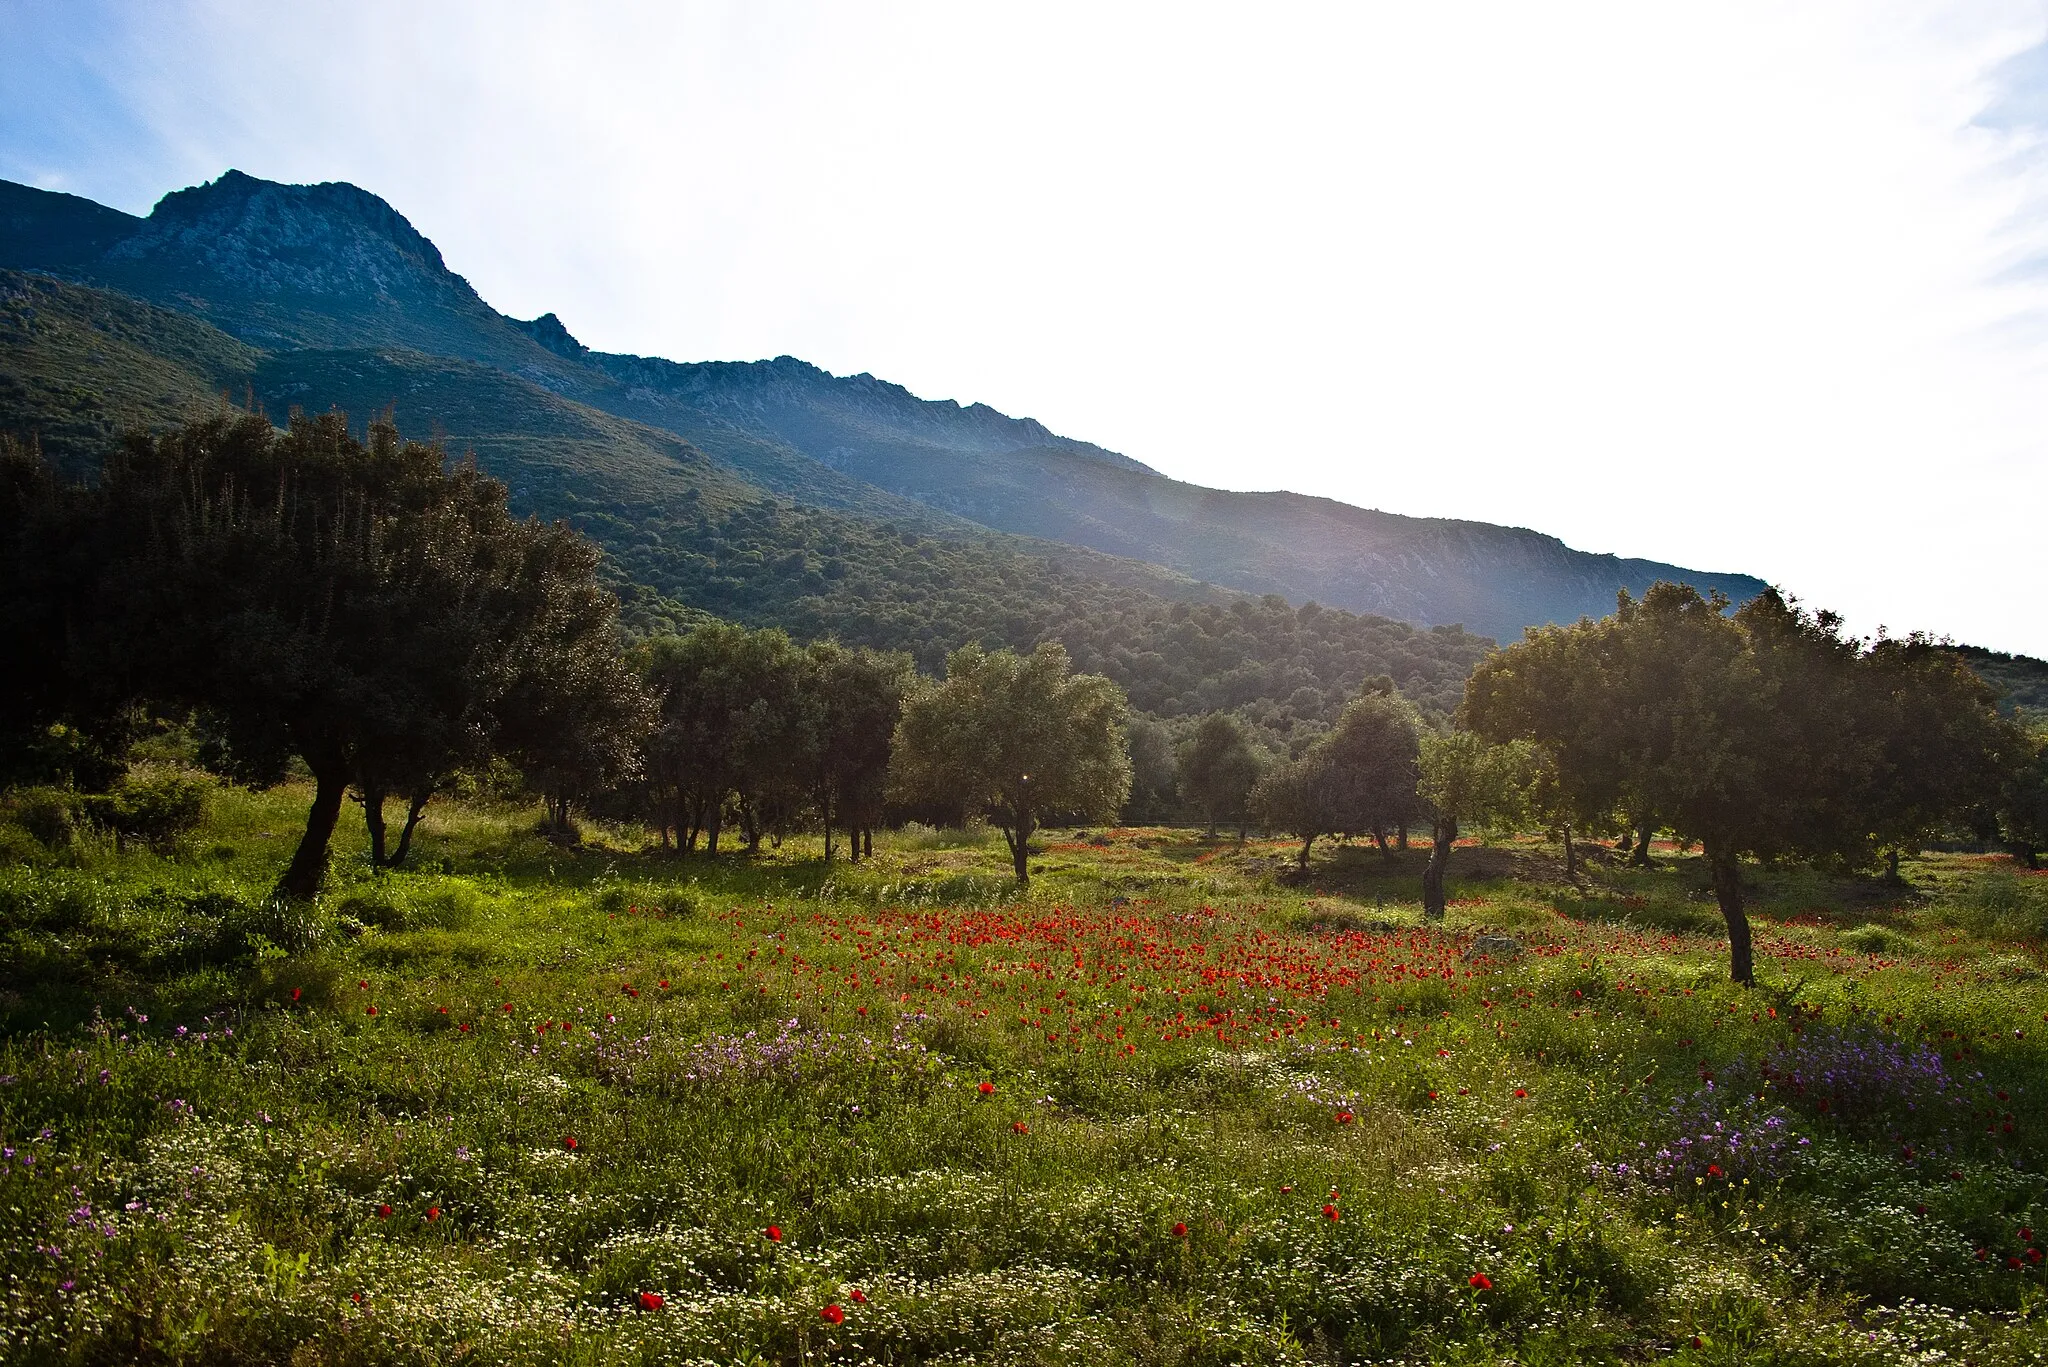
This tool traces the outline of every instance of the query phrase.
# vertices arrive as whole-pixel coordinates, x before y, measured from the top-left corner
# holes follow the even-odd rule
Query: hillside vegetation
[[[1029,899],[1014,898],[1001,845],[985,830],[884,832],[868,865],[823,865],[803,838],[756,859],[661,857],[623,828],[569,850],[531,836],[537,808],[438,804],[422,829],[424,874],[368,874],[354,824],[346,873],[322,903],[288,911],[263,897],[307,795],[212,790],[204,826],[157,849],[51,824],[18,794],[0,831],[0,1114],[4,1356],[16,1362],[1336,1362],[2027,1363],[2043,1356],[2043,953],[2048,884],[1996,858],[1938,855],[1908,862],[1904,889],[1795,871],[1758,874],[1759,992],[1729,985],[1703,869],[1667,845],[1645,871],[1596,860],[1567,882],[1557,847],[1500,834],[1457,850],[1449,918],[1419,919],[1419,859],[1345,846],[1292,877],[1290,845],[1145,829],[1046,833]]]
[[[484,364],[600,410],[678,435],[751,483],[800,503],[904,520],[909,510],[1161,564],[1200,580],[1436,625],[1456,622],[1504,639],[1526,627],[1605,611],[1621,587],[1639,593],[1658,579],[1683,579],[1741,602],[1765,587],[1754,578],[1583,553],[1538,532],[1471,522],[1403,517],[1290,494],[1238,494],[1180,484],[1126,457],[975,404],[925,400],[874,376],[835,377],[792,357],[752,363],[689,363],[595,352],[579,343],[553,314],[526,323],[497,314],[394,207],[352,184],[280,185],[234,172],[167,196],[142,220],[17,185],[0,194],[0,267],[46,270],[181,310],[268,351],[402,349]]]
[[[1284,740],[1297,720],[1325,724],[1364,678],[1388,673],[1423,706],[1446,711],[1488,641],[1451,628],[1424,632],[1395,621],[1232,594],[1145,563],[993,533],[910,506],[909,517],[891,521],[775,500],[667,431],[612,416],[490,367],[400,350],[259,352],[196,320],[106,291],[17,272],[0,275],[0,424],[37,437],[53,460],[75,476],[94,469],[120,429],[165,427],[179,418],[220,410],[223,394],[251,395],[274,415],[338,405],[363,417],[388,412],[415,435],[432,431],[508,485],[514,508],[569,520],[608,551],[608,576],[627,601],[627,620],[642,632],[687,627],[707,615],[913,654],[928,672],[967,641],[1020,648],[1051,638],[1130,689],[1139,708],[1164,716],[1247,705]]]

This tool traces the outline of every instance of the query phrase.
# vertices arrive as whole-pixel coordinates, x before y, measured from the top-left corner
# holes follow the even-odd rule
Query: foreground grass
[[[1451,920],[1427,928],[1415,908],[1420,856],[1340,849],[1297,878],[1286,842],[1210,843],[1184,831],[1082,832],[1049,838],[1029,900],[1013,897],[999,845],[967,832],[894,835],[871,865],[825,867],[813,841],[755,859],[661,859],[622,835],[568,852],[530,836],[531,814],[453,807],[430,816],[422,873],[369,877],[344,849],[333,893],[314,915],[264,907],[301,809],[291,791],[217,796],[207,832],[171,855],[87,845],[47,856],[16,840],[0,877],[0,1217],[5,1223],[4,1357],[14,1361],[571,1362],[2032,1362],[2044,1360],[2043,948],[2048,882],[1982,856],[1930,856],[1903,890],[1794,872],[1758,875],[1760,989],[1731,988],[1705,881],[1675,852],[1647,872],[1596,865],[1568,884],[1555,849],[1515,840],[1459,850]],[[1468,958],[1477,936],[1506,933],[1527,952]]]

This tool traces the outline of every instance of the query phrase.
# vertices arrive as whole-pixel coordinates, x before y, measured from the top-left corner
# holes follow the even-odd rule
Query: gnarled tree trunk
[[[1016,880],[1020,889],[1028,889],[1029,882],[1028,859],[1029,838],[1034,829],[1033,818],[1028,812],[1017,816],[1015,826],[1003,826],[1003,832],[1012,854]]]
[[[1652,867],[1650,855],[1653,826],[1647,821],[1641,825],[1634,850],[1628,861],[1630,867]]]
[[[1742,896],[1739,858],[1721,841],[1711,836],[1702,844],[1711,870],[1715,894],[1726,924],[1731,948],[1731,978],[1746,986],[1754,986],[1754,978],[1751,931]]]
[[[409,799],[406,820],[401,830],[397,845],[389,860],[389,867],[403,867],[408,859],[413,838],[422,814],[431,797],[431,793],[416,794]]]
[[[1452,848],[1458,835],[1458,826],[1455,818],[1441,818],[1433,823],[1431,854],[1423,875],[1423,898],[1425,915],[1433,920],[1445,917],[1447,907],[1446,886],[1446,870]]]
[[[305,830],[290,862],[276,885],[277,893],[292,900],[309,901],[316,897],[321,887],[328,864],[330,843],[349,787],[344,765],[330,761],[315,769],[316,788],[315,799],[308,813]]]
[[[386,868],[386,826],[384,815],[385,792],[379,785],[364,784],[361,790],[361,802],[370,845],[369,860],[372,869]]]

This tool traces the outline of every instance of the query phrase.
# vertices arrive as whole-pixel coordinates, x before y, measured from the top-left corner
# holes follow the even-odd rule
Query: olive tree
[[[950,805],[984,816],[1003,831],[1020,888],[1029,885],[1029,838],[1048,816],[1090,821],[1112,819],[1128,794],[1132,777],[1125,732],[1127,705],[1123,691],[1101,675],[1075,675],[1064,647],[1046,642],[1027,655],[969,645],[948,657],[946,677],[917,689],[905,700],[892,747],[888,784],[891,799],[904,804]]]
[[[363,794],[373,834],[380,832],[383,793],[400,790],[417,810],[450,771],[510,752],[603,782],[629,762],[645,703],[618,654],[614,601],[596,582],[597,552],[570,530],[512,518],[502,485],[379,422],[360,441],[341,414],[294,418],[283,433],[258,414],[225,413],[155,436],[133,436],[106,462],[81,533],[97,546],[76,669],[127,699],[202,713],[217,764],[246,781],[276,780],[294,755],[310,770],[315,788],[304,831],[277,891],[303,900],[321,888],[336,820],[351,787]]]
[[[1894,648],[1846,637],[1837,616],[1804,610],[1769,590],[1731,614],[1726,599],[1659,582],[1638,602],[1624,591],[1610,617],[1540,630],[1483,661],[1469,681],[1462,716],[1475,731],[1491,740],[1526,739],[1543,748],[1565,785],[1588,800],[1610,797],[1627,810],[1655,812],[1683,839],[1699,840],[1729,937],[1731,976],[1753,984],[1754,964],[1741,878],[1742,859],[1795,857],[1869,867],[1880,850],[1963,814],[1964,805],[1994,799],[2012,730],[1992,717],[1989,696],[1923,643]]]
[[[1520,744],[1491,744],[1470,731],[1428,732],[1420,738],[1418,791],[1432,821],[1432,849],[1423,877],[1424,913],[1431,918],[1443,917],[1447,904],[1446,881],[1449,860],[1462,824],[1509,824],[1526,814],[1534,768],[1528,746]]]
[[[1239,826],[1239,839],[1243,839],[1250,795],[1264,767],[1242,724],[1228,713],[1213,712],[1203,717],[1177,754],[1178,786],[1183,799],[1195,808],[1206,821],[1209,837],[1216,837],[1219,820],[1228,819]]]

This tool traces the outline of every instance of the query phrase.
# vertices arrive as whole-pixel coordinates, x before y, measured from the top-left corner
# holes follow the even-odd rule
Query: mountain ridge
[[[230,171],[212,182],[170,193],[143,219],[29,187],[0,186],[0,264],[82,280],[199,317],[266,351],[400,348],[488,365],[607,413],[673,433],[743,478],[803,504],[900,518],[915,503],[940,525],[951,519],[1144,561],[1244,592],[1270,593],[1432,625],[1458,621],[1503,639],[1528,626],[1607,611],[1618,589],[1642,590],[1655,577],[1680,578],[1743,600],[1765,587],[1759,579],[1576,550],[1540,531],[1455,519],[1414,518],[1287,491],[1235,493],[1182,483],[1130,458],[979,404],[924,399],[874,375],[834,376],[800,359],[683,362],[590,350],[553,313],[518,321],[493,310],[399,211],[375,194],[344,182],[291,187]]]

